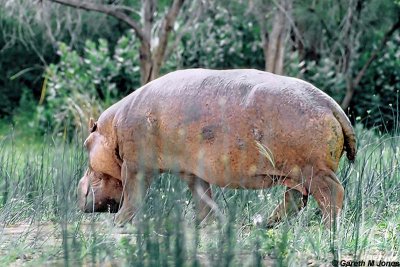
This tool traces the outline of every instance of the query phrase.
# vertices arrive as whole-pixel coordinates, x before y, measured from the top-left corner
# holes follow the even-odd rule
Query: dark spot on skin
[[[192,104],[194,105],[190,105],[185,109],[184,113],[185,115],[183,122],[185,124],[187,124],[195,122],[199,120],[203,117],[202,107],[198,104]]]
[[[239,150],[244,150],[246,148],[246,144],[244,140],[240,138],[237,138],[237,145]]]
[[[260,141],[261,141],[262,137],[263,139],[263,135],[262,131],[256,128],[254,128],[253,130],[252,128],[252,133],[254,137],[255,140]]]
[[[213,125],[209,125],[202,128],[201,136],[203,140],[208,141],[213,141],[215,138],[215,130],[217,126]]]

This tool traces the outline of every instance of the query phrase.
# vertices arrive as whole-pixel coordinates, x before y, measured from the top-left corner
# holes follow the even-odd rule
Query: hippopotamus
[[[187,182],[195,200],[195,207],[200,220],[208,215],[213,204],[210,185],[238,189],[263,189],[278,185],[286,187],[284,199],[265,223],[272,226],[283,219],[287,214],[300,211],[307,203],[308,197],[312,196],[317,201],[324,220],[330,222],[338,218],[343,203],[344,189],[336,175],[340,158],[345,151],[349,161],[354,161],[356,154],[356,138],[351,123],[339,105],[329,96],[311,84],[296,78],[287,77],[252,69],[219,70],[197,69],[187,69],[169,73],[143,86],[110,107],[102,113],[96,122],[89,122],[90,133],[84,144],[88,152],[88,169],[78,184],[78,198],[80,209],[86,212],[116,212],[115,223],[122,225],[132,220],[153,178],[158,174],[169,172],[177,175]]]

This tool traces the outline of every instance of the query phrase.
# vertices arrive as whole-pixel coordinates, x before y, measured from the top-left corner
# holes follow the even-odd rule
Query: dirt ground
[[[62,228],[59,224],[47,223],[36,224],[22,223],[17,225],[10,225],[0,228],[0,250],[1,266],[30,266],[37,266],[39,261],[41,266],[64,266],[62,244]],[[101,223],[97,222],[94,224],[87,223],[80,225],[83,233],[89,233],[95,228],[97,234],[106,233],[110,237],[115,239],[116,242],[122,238],[131,235],[122,229],[110,227],[109,223]],[[359,260],[364,260],[367,265],[369,260],[374,260],[377,265],[380,260],[395,262],[400,260],[395,257],[395,252],[389,252],[385,254],[375,251],[370,251],[359,257]],[[333,266],[330,262],[328,263],[313,259],[305,259],[301,265],[306,266]],[[199,252],[197,256],[201,266],[213,266],[208,254]],[[263,261],[263,266],[272,266],[276,264],[276,259],[272,256],[264,256]],[[122,266],[121,262],[111,258],[111,260],[103,262],[99,266]],[[253,254],[244,252],[240,256],[244,263],[251,263]],[[347,263],[355,263],[353,255],[344,255],[340,258]],[[91,263],[83,264],[85,266],[93,266]],[[112,233],[108,232],[112,229]]]

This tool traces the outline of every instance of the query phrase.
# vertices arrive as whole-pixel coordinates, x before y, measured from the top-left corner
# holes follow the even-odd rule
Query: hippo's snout
[[[107,212],[114,213],[118,212],[120,204],[116,201],[113,199],[105,199],[96,201],[95,196],[93,199],[93,194],[89,194],[86,198],[85,205],[81,206],[81,210],[86,213],[101,212]]]
[[[109,198],[102,198],[100,193],[97,197],[95,192],[90,185],[86,188],[81,186],[78,187],[78,196],[79,206],[80,210],[86,213],[101,212],[107,212],[114,213],[118,212],[120,204],[116,200]]]
[[[121,182],[117,180],[110,177],[89,171],[88,170],[79,182],[77,191],[78,197],[78,205],[81,211],[86,213],[101,212],[105,212],[116,213],[119,209],[122,202],[122,187]]]

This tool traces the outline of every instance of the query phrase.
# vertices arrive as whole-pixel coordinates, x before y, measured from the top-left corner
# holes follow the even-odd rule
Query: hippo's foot
[[[135,215],[135,213],[134,209],[121,209],[115,216],[114,220],[114,224],[119,227],[123,227],[125,224],[130,223],[131,223]]]

